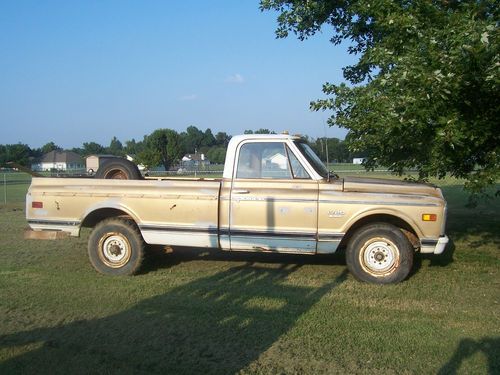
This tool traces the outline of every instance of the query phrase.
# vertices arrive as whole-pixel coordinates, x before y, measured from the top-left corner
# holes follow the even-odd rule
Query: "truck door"
[[[233,175],[230,195],[229,228],[231,250],[239,250],[311,253],[316,252],[318,212],[318,183],[312,179],[284,141],[248,141],[238,147],[236,169]]]

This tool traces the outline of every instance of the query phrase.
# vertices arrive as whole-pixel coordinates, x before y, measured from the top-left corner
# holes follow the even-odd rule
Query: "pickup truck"
[[[104,275],[132,275],[140,269],[146,244],[217,248],[222,250],[306,254],[333,254],[340,248],[345,249],[347,267],[358,280],[376,283],[393,283],[403,281],[410,274],[415,252],[441,254],[449,240],[445,234],[446,204],[440,189],[432,185],[393,180],[352,177],[341,178],[331,173],[304,140],[297,136],[283,135],[246,135],[233,137],[229,144],[222,178],[141,178],[137,172],[135,179],[123,179],[130,167],[120,169],[120,163],[114,162],[115,170],[109,170],[111,178],[33,178],[26,199],[26,214],[31,238],[51,238],[79,235],[83,226],[93,228],[88,241],[88,254],[93,267]]]

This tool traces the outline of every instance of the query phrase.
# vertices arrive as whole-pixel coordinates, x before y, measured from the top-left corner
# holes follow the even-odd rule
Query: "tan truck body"
[[[266,251],[311,254],[333,253],[343,241],[347,241],[353,230],[371,222],[388,222],[402,229],[414,247],[424,253],[441,253],[447,241],[445,230],[446,203],[439,188],[433,186],[392,180],[360,178],[326,178],[309,162],[297,137],[282,135],[278,136],[239,136],[233,138],[228,150],[223,179],[190,179],[168,178],[141,180],[126,180],[71,178],[33,178],[26,200],[26,214],[29,225],[35,231],[63,231],[77,237],[82,227],[92,227],[105,218],[118,216],[133,219],[146,243],[153,244],[219,248],[223,250],[252,251]],[[301,168],[302,178],[291,176],[285,178],[263,177],[266,173],[284,173],[283,164],[272,164],[268,160],[259,162],[261,177],[239,177],[237,168],[243,169],[242,147],[251,142],[254,148],[268,145],[285,149],[284,154],[294,161],[295,169]],[[264,164],[270,166],[268,172],[264,171]],[[279,154],[275,159],[279,162],[283,159]],[[291,162],[287,168],[294,169]],[[430,217],[435,220],[423,220]]]

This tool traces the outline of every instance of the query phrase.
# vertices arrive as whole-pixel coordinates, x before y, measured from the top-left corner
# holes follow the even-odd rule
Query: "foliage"
[[[148,167],[153,167],[162,164],[167,172],[182,156],[182,149],[180,143],[180,136],[176,131],[169,129],[157,129],[148,136],[145,136],[144,141],[143,140],[145,146],[143,150],[137,154],[137,161],[142,164]]]
[[[217,146],[221,146],[227,148],[228,145],[231,138],[232,137],[225,132],[218,132],[215,136],[215,143]]]
[[[207,156],[211,163],[219,164],[223,164],[225,162],[225,158],[227,149],[227,147],[220,146],[216,146],[209,149],[207,153]]]
[[[114,155],[120,156],[124,156],[125,154],[123,146],[121,142],[115,137],[113,137],[108,148],[106,150],[107,153]]]
[[[310,140],[309,143],[318,156],[324,161],[328,160],[330,162],[344,163],[352,161],[353,156],[349,151],[345,142],[337,138],[319,138],[315,140]]]
[[[83,145],[83,155],[86,156],[96,154],[101,154],[105,153],[105,148],[101,145],[95,142],[84,142]]]
[[[315,110],[334,110],[328,123],[349,129],[349,143],[352,150],[367,150],[367,168],[383,165],[400,174],[411,168],[417,168],[422,179],[432,176],[443,177],[447,174],[468,180],[466,186],[472,191],[480,191],[500,178],[500,134],[498,126],[500,115],[500,70],[498,30],[498,3],[492,0],[440,1],[426,1],[354,0],[349,2],[331,1],[261,0],[261,9],[279,11],[277,37],[282,38],[293,32],[302,40],[308,38],[326,26],[333,28],[333,44],[349,41],[348,52],[359,56],[358,63],[344,68],[344,78],[353,85],[325,83],[323,90],[329,98],[311,102],[311,108]]]
[[[52,151],[59,151],[63,149],[52,141],[45,144],[45,145],[40,148],[40,152],[42,155],[48,153]]]
[[[28,166],[32,152],[28,145],[19,143],[15,144],[0,145],[0,166],[6,166],[8,162],[14,162],[24,166]]]

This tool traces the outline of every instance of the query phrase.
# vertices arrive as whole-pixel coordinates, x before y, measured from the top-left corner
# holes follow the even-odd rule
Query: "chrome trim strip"
[[[242,201],[274,202],[307,203],[337,204],[379,205],[406,206],[433,207],[441,206],[436,203],[403,202],[396,202],[374,201],[365,200],[363,201],[357,201],[329,200],[301,199],[287,199],[268,197],[253,197],[255,196],[245,197],[239,196],[236,198],[221,197],[221,200],[237,202]]]
[[[428,207],[440,206],[439,204],[433,203],[428,203],[406,202],[396,202],[374,201],[352,201],[332,200],[319,200],[319,203],[323,203],[346,204],[355,204],[372,205],[376,205],[409,206],[420,206],[425,207],[430,206]]]
[[[284,232],[262,231],[240,230],[231,230],[227,233],[220,232],[220,234],[228,234],[232,237],[252,237],[273,238],[277,238],[277,237],[285,239],[285,238],[290,239],[316,240],[317,236],[316,232],[305,233],[301,232]]]
[[[215,227],[188,227],[170,226],[148,225],[139,225],[140,230],[149,231],[153,231],[176,232],[181,232],[202,233],[217,234],[219,230]]]
[[[237,196],[239,197],[234,197],[230,200],[233,201],[252,201],[273,202],[297,202],[301,203],[305,202],[310,203],[315,203],[319,202],[315,199],[296,199],[292,198],[288,199],[269,197],[247,197]]]
[[[30,220],[27,220],[29,224],[40,225],[44,225],[65,226],[79,226],[81,222],[79,221],[70,221],[50,220],[39,220],[41,219],[34,220],[28,219]]]

